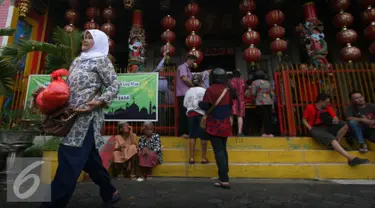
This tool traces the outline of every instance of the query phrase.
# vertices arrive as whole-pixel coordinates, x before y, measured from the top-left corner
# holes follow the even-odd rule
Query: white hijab
[[[107,35],[103,32],[99,30],[95,29],[93,30],[89,30],[85,31],[84,36],[88,32],[92,35],[94,43],[93,47],[88,51],[86,52],[81,52],[79,59],[84,60],[86,60],[99,57],[107,57],[109,52],[109,39]]]

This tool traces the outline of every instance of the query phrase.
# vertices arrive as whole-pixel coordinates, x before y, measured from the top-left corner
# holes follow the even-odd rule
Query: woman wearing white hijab
[[[99,30],[89,30],[84,32],[84,39],[82,45],[82,52],[80,56],[74,60],[69,69],[70,73],[67,82],[70,88],[70,94],[69,105],[78,112],[77,118],[71,130],[67,136],[62,139],[58,152],[58,168],[54,179],[51,185],[51,202],[42,204],[42,207],[54,207],[52,208],[66,207],[74,191],[77,180],[82,170],[88,173],[91,178],[100,188],[100,194],[105,204],[117,202],[121,197],[115,187],[111,184],[108,172],[102,165],[102,161],[98,152],[98,148],[104,144],[104,140],[101,135],[101,128],[104,123],[104,115],[103,108],[110,105],[112,100],[116,97],[119,91],[119,84],[116,73],[112,64],[108,57],[109,45],[107,35]]]

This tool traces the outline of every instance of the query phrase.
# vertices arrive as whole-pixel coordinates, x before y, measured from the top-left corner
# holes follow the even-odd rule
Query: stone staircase
[[[228,150],[230,166],[230,177],[235,178],[267,178],[290,179],[375,179],[375,144],[369,144],[370,152],[362,154],[357,151],[349,151],[354,156],[359,156],[371,160],[370,164],[354,167],[347,166],[347,160],[332,150],[328,150],[311,139],[307,137],[279,137],[271,138],[253,137],[237,138],[233,137],[228,139]],[[181,138],[171,137],[162,137],[162,146],[164,163],[156,167],[153,171],[153,176],[168,177],[217,177],[217,171],[213,151],[210,143],[207,156],[210,163],[204,165],[200,164],[201,159],[200,144],[199,139],[196,146],[197,150],[195,156],[196,164],[192,165],[187,163],[189,156],[187,146],[187,140]],[[345,148],[350,146],[344,143]]]

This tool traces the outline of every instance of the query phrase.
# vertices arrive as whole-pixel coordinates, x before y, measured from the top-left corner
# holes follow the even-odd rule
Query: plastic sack
[[[69,91],[69,87],[62,77],[63,76],[68,76],[69,72],[65,69],[60,69],[51,73],[51,82],[48,87],[41,91],[36,98],[36,103],[38,107],[38,108],[42,114],[46,114],[50,113],[66,104],[68,100],[70,95]]]

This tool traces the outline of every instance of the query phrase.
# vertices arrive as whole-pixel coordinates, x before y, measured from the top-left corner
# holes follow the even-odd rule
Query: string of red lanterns
[[[285,36],[285,31],[284,27],[280,26],[285,20],[285,16],[283,12],[280,10],[273,10],[269,12],[268,12],[266,16],[266,20],[267,24],[271,27],[269,30],[268,34],[273,40],[270,45],[272,51],[278,55],[280,60],[282,55],[285,50],[287,50],[287,41],[283,40],[284,34]]]
[[[190,33],[190,35],[186,38],[185,42],[188,47],[191,50],[187,53],[187,57],[189,55],[193,55],[197,57],[197,62],[195,63],[200,64],[203,60],[203,54],[200,50],[196,49],[202,44],[202,40],[201,37],[195,32],[198,32],[201,27],[201,22],[195,16],[199,14],[200,8],[198,4],[194,2],[188,4],[185,8],[185,12],[189,17],[189,18],[185,23],[185,28],[188,33]]]
[[[244,51],[243,56],[244,60],[253,65],[255,65],[255,62],[260,60],[261,56],[261,51],[255,46],[260,43],[260,34],[256,31],[254,29],[258,24],[259,22],[258,17],[252,13],[256,8],[256,4],[255,0],[242,0],[242,1],[239,6],[241,11],[247,14],[242,18],[242,23],[243,27],[248,30],[242,35],[242,40],[244,44],[249,47]]]
[[[175,33],[171,30],[175,27],[176,23],[176,20],[172,17],[173,16],[167,15],[161,21],[162,28],[166,30],[161,34],[161,38],[162,40],[165,44],[162,46],[160,51],[162,55],[167,51],[168,51],[168,56],[173,56],[175,53],[175,47],[171,44],[175,41],[176,37]]]
[[[116,17],[116,13],[114,9],[112,7],[110,3],[107,8],[103,9],[102,15],[104,20],[107,22],[101,26],[100,30],[107,34],[109,38],[109,49],[110,53],[114,53],[113,52],[115,47],[115,43],[113,40],[113,38],[116,34],[116,30],[115,25],[112,24],[112,21],[114,21]],[[116,62],[115,61],[114,57],[110,54],[111,61],[114,62]]]
[[[88,17],[89,21],[84,25],[84,29],[86,30],[93,29],[99,29],[99,25],[94,21],[100,17],[100,10],[98,8],[91,6],[86,9],[86,16]]]
[[[78,17],[78,13],[74,10],[76,9],[70,9],[65,12],[65,19],[70,23],[64,27],[64,30],[67,32],[71,32],[76,29],[75,24],[77,23]]]
[[[363,0],[359,3],[362,3],[360,4],[366,8],[366,9],[362,14],[362,18],[365,25],[367,25],[367,26],[364,31],[364,34],[367,40],[368,39],[370,41],[374,41],[370,44],[369,49],[370,53],[373,55],[375,55],[375,8],[373,8],[373,5],[375,5],[375,0]]]
[[[335,10],[340,12],[334,17],[334,25],[339,28],[342,28],[340,32],[337,33],[336,39],[341,43],[346,45],[345,47],[340,50],[340,54],[342,61],[349,62],[355,61],[359,59],[361,56],[361,52],[359,48],[352,46],[353,43],[357,41],[358,37],[356,30],[348,29],[352,24],[354,20],[353,16],[349,13],[345,12],[348,8],[350,4],[350,0],[333,0],[332,5]]]

